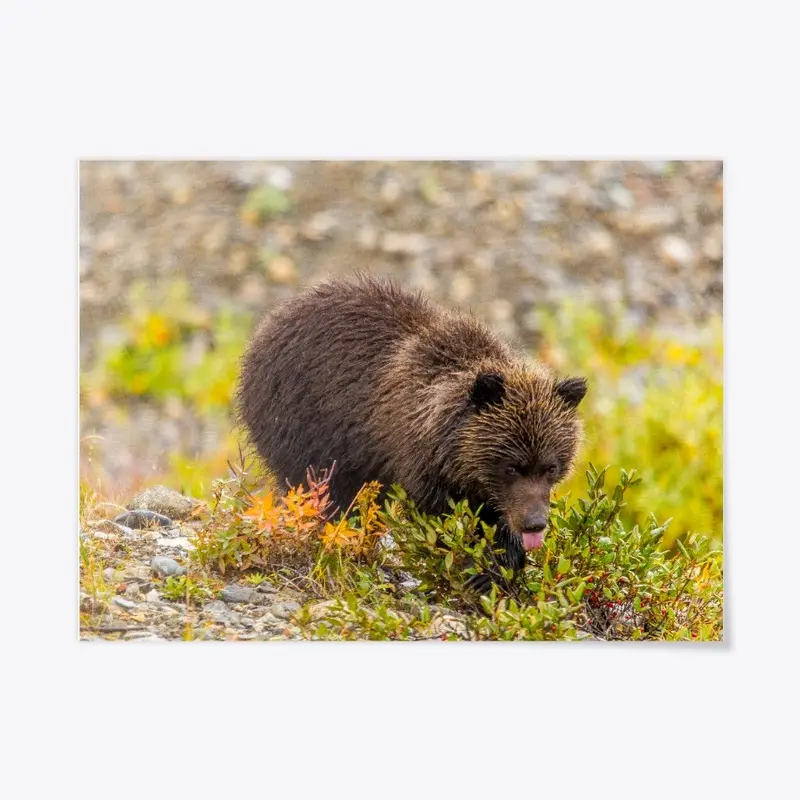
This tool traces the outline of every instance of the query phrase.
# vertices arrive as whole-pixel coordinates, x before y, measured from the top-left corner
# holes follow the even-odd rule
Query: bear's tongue
[[[523,533],[522,536],[524,549],[527,551],[541,548],[543,543],[543,532],[538,532],[534,533]]]

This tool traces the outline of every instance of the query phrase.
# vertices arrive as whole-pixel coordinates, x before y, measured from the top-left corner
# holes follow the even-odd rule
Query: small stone
[[[123,595],[127,598],[134,601],[140,601],[142,598],[142,596],[139,585],[135,583],[127,584],[124,590]]]
[[[394,538],[390,532],[386,532],[377,540],[377,548],[389,551],[393,551],[398,549],[398,546]]]
[[[277,589],[267,580],[264,580],[255,587],[255,591],[258,593],[269,594],[276,593]]]
[[[474,291],[474,284],[471,278],[466,273],[460,272],[453,277],[450,289],[450,296],[454,303],[459,304],[465,303],[472,295]]]
[[[270,607],[270,612],[276,617],[280,619],[289,619],[301,608],[300,604],[294,601],[286,601],[282,602],[276,603]]]
[[[115,518],[114,522],[120,525],[137,530],[154,526],[165,527],[172,525],[172,520],[168,517],[151,510],[142,509],[123,513]]]
[[[635,204],[634,198],[631,192],[626,188],[620,184],[614,184],[608,191],[609,197],[615,206],[627,210],[629,210],[633,208]]]
[[[216,600],[206,604],[202,609],[213,617],[215,621],[226,622],[230,620],[231,616],[230,608],[221,600]]]
[[[335,215],[327,210],[314,215],[302,229],[302,235],[307,239],[313,241],[320,241],[330,236],[337,226],[337,220]]]
[[[545,194],[556,199],[561,199],[567,196],[570,190],[570,180],[566,177],[559,175],[546,173],[540,177],[539,187]]]
[[[112,599],[114,603],[124,608],[129,609],[136,607],[136,603],[128,599],[124,598],[120,596],[116,596]]]
[[[252,598],[255,593],[253,589],[236,584],[230,584],[223,589],[221,593],[221,600],[227,603],[248,603],[252,602]]]
[[[295,263],[289,258],[285,256],[277,256],[269,261],[266,271],[271,280],[279,284],[288,285],[296,282],[298,275],[297,269]]]
[[[676,236],[666,236],[659,242],[658,249],[659,254],[664,261],[674,266],[685,267],[691,265],[694,261],[694,251],[686,240]]]
[[[91,595],[81,592],[79,598],[79,608],[82,613],[90,613],[102,608],[102,603],[91,596]]]
[[[177,550],[194,550],[194,545],[184,536],[178,536],[173,539],[162,538],[160,539],[156,539],[156,544],[160,547],[173,547]]]
[[[94,538],[103,539],[108,539],[112,537],[121,535],[130,538],[137,536],[131,528],[107,519],[96,522],[91,522],[88,524]]]
[[[615,241],[613,236],[606,230],[602,228],[596,228],[588,232],[585,238],[585,245],[588,252],[592,255],[597,257],[608,258],[615,252]]]
[[[160,595],[154,588],[145,594],[145,601],[148,603],[156,603],[160,602]]]
[[[144,582],[149,580],[151,572],[148,566],[143,564],[135,564],[126,567],[122,574],[123,578],[127,580],[132,580]]]
[[[151,560],[150,565],[151,570],[157,575],[161,577],[176,576],[182,575],[186,573],[186,568],[180,565],[174,559],[164,556],[157,555]]]
[[[389,254],[408,255],[420,255],[429,249],[430,245],[427,237],[422,234],[390,232],[384,233],[381,245],[384,252]]]
[[[336,610],[340,607],[341,603],[337,600],[327,600],[311,605],[308,609],[309,617],[312,622],[318,622],[328,617],[330,613]]]
[[[293,174],[288,168],[282,165],[275,165],[268,168],[266,174],[266,183],[282,191],[286,191],[290,189],[293,183]]]
[[[124,635],[125,640],[150,641],[155,641],[162,642],[167,640],[149,631],[130,631]]]
[[[632,217],[630,227],[636,232],[643,234],[651,234],[659,231],[668,230],[678,223],[680,216],[678,210],[672,206],[651,206],[641,210]]]
[[[451,613],[437,614],[427,627],[426,636],[445,637],[451,634],[464,638],[468,637],[468,629],[463,615]]]
[[[403,190],[403,186],[401,182],[393,178],[389,178],[382,184],[380,191],[380,197],[384,204],[390,207],[394,206],[401,198]]]
[[[161,485],[157,485],[148,488],[139,494],[128,504],[127,509],[136,510],[144,509],[156,512],[172,519],[183,519],[189,517],[198,502],[192,499]]]
[[[103,577],[105,581],[110,582],[114,580],[116,572],[115,568],[108,567],[103,570]]]
[[[198,627],[193,630],[192,634],[194,640],[203,641],[213,640],[218,637],[212,627],[202,628]]]
[[[356,237],[356,241],[359,247],[364,250],[373,250],[377,248],[380,237],[380,232],[375,226],[369,225],[365,225],[359,229]]]

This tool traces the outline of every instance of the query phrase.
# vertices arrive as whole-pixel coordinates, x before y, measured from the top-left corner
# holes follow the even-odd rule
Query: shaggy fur
[[[385,487],[398,482],[426,513],[446,512],[448,497],[468,499],[473,508],[485,503],[484,520],[499,525],[508,567],[524,565],[523,533],[543,529],[549,510],[550,488],[570,471],[581,437],[581,424],[575,409],[587,390],[584,379],[559,380],[544,366],[518,358],[482,324],[471,317],[443,310],[391,283],[360,277],[323,283],[288,302],[261,323],[243,356],[237,403],[239,417],[257,451],[282,483],[299,484],[305,480],[307,468],[324,469],[336,462],[330,487],[332,500],[344,510],[364,483],[377,479]]]

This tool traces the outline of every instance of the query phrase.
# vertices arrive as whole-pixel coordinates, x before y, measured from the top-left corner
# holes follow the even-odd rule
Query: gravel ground
[[[623,301],[634,324],[691,332],[698,322],[722,309],[722,164],[718,162],[313,162],[291,163],[195,162],[86,162],[81,165],[80,297],[82,370],[91,367],[101,342],[115,339],[129,306],[129,290],[134,281],[143,279],[152,284],[188,278],[196,302],[210,311],[224,304],[259,314],[321,277],[362,269],[423,289],[445,304],[472,310],[500,333],[529,348],[536,341],[536,305],[556,305],[566,297],[586,297],[605,302]],[[82,410],[81,433],[99,435],[112,445],[102,449],[104,472],[119,481],[163,467],[167,452],[212,452],[218,445],[228,421],[173,416],[158,406],[140,402],[130,407]],[[247,225],[240,212],[249,193],[258,186],[272,186],[286,193],[293,208],[260,226]],[[265,266],[263,252],[274,254]]]
[[[96,567],[92,570],[84,563],[81,579],[80,602],[80,639],[85,640],[126,640],[149,641],[189,640],[292,640],[314,638],[311,632],[297,624],[296,614],[304,606],[311,620],[318,621],[329,612],[333,601],[314,599],[286,582],[277,587],[267,579],[255,586],[231,583],[222,587],[216,597],[193,598],[189,601],[169,599],[165,590],[165,579],[186,574],[193,545],[191,539],[204,523],[192,517],[197,502],[159,485],[146,490],[131,500],[117,517],[85,522],[81,534],[82,543],[94,553]],[[428,624],[419,630],[419,639],[445,638],[450,635],[471,639],[463,615],[443,607],[435,607]]]

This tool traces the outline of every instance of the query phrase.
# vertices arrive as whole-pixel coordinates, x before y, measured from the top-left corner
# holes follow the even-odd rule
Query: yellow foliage
[[[618,480],[620,468],[635,468],[644,481],[621,514],[626,523],[642,525],[651,512],[660,520],[673,519],[663,539],[669,547],[681,536],[694,532],[722,541],[723,487],[722,459],[723,403],[722,367],[723,347],[721,318],[712,319],[690,339],[680,340],[653,330],[625,329],[620,315],[603,314],[596,309],[565,305],[558,316],[544,317],[545,346],[540,355],[562,373],[586,375],[590,389],[581,407],[587,437],[573,476],[559,488],[559,494],[582,495],[587,464],[611,465],[609,481]]]
[[[365,555],[372,551],[377,540],[385,532],[379,522],[379,510],[377,499],[381,488],[378,482],[370,482],[362,488],[351,505],[357,512],[357,519],[351,519],[346,512],[336,523],[327,522],[321,537],[325,549],[330,550],[338,548],[346,551],[354,556]]]

